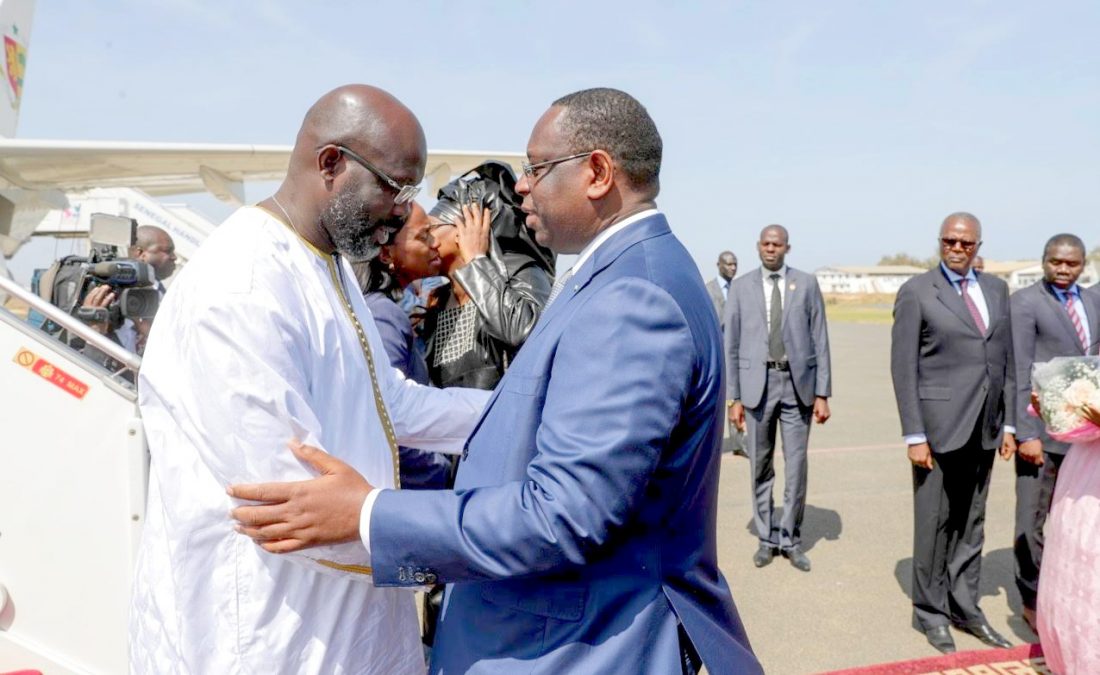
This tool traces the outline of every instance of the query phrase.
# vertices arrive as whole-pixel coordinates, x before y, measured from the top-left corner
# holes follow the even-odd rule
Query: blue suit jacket
[[[453,491],[384,491],[376,500],[369,529],[375,584],[408,585],[436,579],[450,583],[430,669],[436,673],[679,673],[678,623],[682,625],[711,673],[761,673],[716,560],[716,509],[723,392],[721,343],[715,313],[694,262],[670,231],[664,216],[657,215],[633,224],[607,240],[581,268],[540,321],[499,384],[469,442]]]

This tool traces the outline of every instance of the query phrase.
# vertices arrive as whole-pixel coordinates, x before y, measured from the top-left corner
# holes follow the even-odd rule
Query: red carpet
[[[1005,649],[995,649],[960,652],[954,654],[833,671],[820,675],[1047,675],[1052,673],[1046,666],[1039,644],[1027,644]]]

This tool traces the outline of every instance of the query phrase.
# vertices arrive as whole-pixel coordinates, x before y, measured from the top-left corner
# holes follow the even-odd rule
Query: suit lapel
[[[545,309],[521,350],[534,343],[540,335],[591,280],[595,276],[618,258],[622,253],[635,244],[646,239],[670,233],[670,229],[663,214],[658,213],[628,226],[605,241],[579,269],[575,270],[572,278],[568,280],[551,305]],[[510,374],[508,370],[495,388],[480,417],[469,436],[463,452],[463,458],[467,453],[469,439],[474,437],[498,398],[501,390],[501,385]]]
[[[984,337],[987,339],[993,334],[993,328],[1001,318],[1000,310],[1002,306],[999,296],[999,291],[996,291],[990,286],[988,281],[984,282],[982,281],[988,278],[982,273],[977,274],[978,282],[985,300],[988,317],[987,329]]]
[[[749,274],[749,301],[755,307],[763,321],[766,328],[769,324],[766,305],[763,294],[764,292],[764,272],[763,268],[758,268]]]
[[[960,293],[956,291],[953,285],[946,277],[941,268],[934,269],[933,284],[936,288],[938,300],[960,319],[975,335],[981,335]]]
[[[795,276],[795,271],[788,266],[786,275],[783,281],[786,285],[783,296],[782,319],[781,325],[786,326],[789,314],[796,293],[803,293],[802,284],[796,283]]]
[[[670,228],[663,214],[658,213],[628,226],[605,241],[580,268],[574,270],[574,275],[562,289],[551,305],[544,312],[526,341],[529,342],[545,330],[581,290],[597,275],[613,262],[630,247],[646,239],[670,233]]]

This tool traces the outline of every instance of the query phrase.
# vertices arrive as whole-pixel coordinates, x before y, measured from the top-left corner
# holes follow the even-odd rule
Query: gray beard
[[[328,232],[337,251],[351,260],[369,260],[378,256],[382,246],[390,242],[403,223],[400,219],[394,218],[378,221],[363,215],[363,206],[350,191],[337,194],[329,203],[319,217],[321,226]]]

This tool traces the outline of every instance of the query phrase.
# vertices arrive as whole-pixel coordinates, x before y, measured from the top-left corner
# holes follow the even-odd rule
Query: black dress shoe
[[[783,555],[788,558],[792,566],[801,571],[805,572],[809,572],[811,568],[811,564],[809,559],[799,547],[797,546],[783,551]]]
[[[976,637],[986,645],[997,648],[1011,648],[1012,644],[987,624],[981,624],[974,626],[957,626],[958,629],[968,633]]]
[[[940,652],[946,654],[954,653],[956,648],[948,626],[944,625],[931,628],[926,631],[926,636],[929,643]]]
[[[754,555],[753,560],[754,565],[758,568],[765,566],[772,562],[776,554],[776,549],[770,545],[762,543]]]

